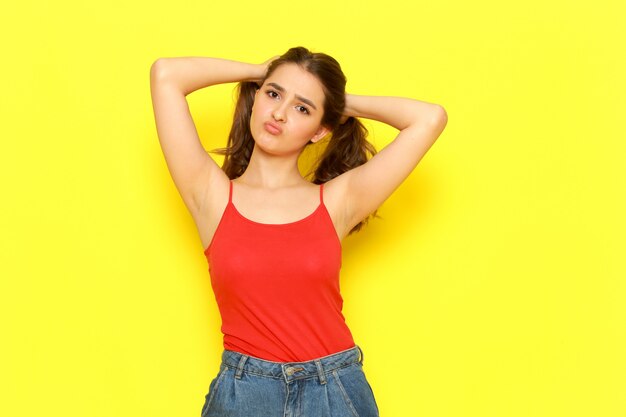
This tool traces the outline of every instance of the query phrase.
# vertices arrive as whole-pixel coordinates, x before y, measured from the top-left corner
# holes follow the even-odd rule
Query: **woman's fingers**
[[[279,56],[281,55],[277,55],[272,57],[260,64],[258,64],[261,69],[260,72],[259,77],[255,80],[256,84],[260,87],[262,84],[262,80],[264,79],[268,69],[271,62],[281,57]]]
[[[272,62],[277,59],[280,58],[280,55],[276,55],[265,61],[262,65],[265,68],[266,72],[268,68],[271,63]]]

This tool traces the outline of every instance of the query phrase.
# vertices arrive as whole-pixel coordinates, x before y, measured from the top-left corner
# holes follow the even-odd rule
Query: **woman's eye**
[[[275,98],[279,95],[273,90],[267,90],[266,94],[267,93],[271,98]],[[309,109],[303,106],[298,106],[299,109],[303,109],[305,111],[299,110],[298,111],[304,114],[310,114]]]

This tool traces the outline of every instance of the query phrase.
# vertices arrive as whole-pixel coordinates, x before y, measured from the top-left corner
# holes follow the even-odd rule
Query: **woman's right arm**
[[[203,147],[197,133],[186,99],[186,95],[201,88],[222,83],[260,80],[265,74],[266,64],[252,64],[217,58],[201,57],[181,57],[179,58],[160,58],[153,63],[150,70],[150,84],[152,101],[158,137],[170,174],[184,202],[194,217],[199,211],[214,178],[225,174]]]
[[[155,61],[151,73],[159,74],[161,80],[165,79],[177,87],[179,91],[185,95],[202,88],[217,84],[244,81],[258,81],[265,75],[265,64],[254,64],[218,58],[206,57],[176,57],[174,58],[161,58]]]

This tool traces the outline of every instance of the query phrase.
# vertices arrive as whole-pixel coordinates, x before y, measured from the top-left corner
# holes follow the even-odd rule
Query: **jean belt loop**
[[[249,356],[245,355],[242,355],[238,364],[237,369],[235,376],[235,378],[240,379],[243,372],[244,365]]]
[[[326,384],[326,379],[322,365],[320,360],[319,359],[314,361],[317,367],[320,383],[322,385]]]
[[[363,351],[360,346],[356,345],[360,353],[360,357],[359,362],[360,362],[362,366],[363,365],[363,361],[364,357]]]

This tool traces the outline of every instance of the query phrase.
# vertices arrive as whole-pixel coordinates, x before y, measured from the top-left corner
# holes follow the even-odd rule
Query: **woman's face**
[[[326,135],[330,130],[320,125],[323,114],[324,94],[321,84],[317,78],[296,64],[288,63],[278,67],[256,92],[250,124],[250,128],[257,146],[261,147],[264,151],[273,154],[299,154],[310,140],[316,142]]]

